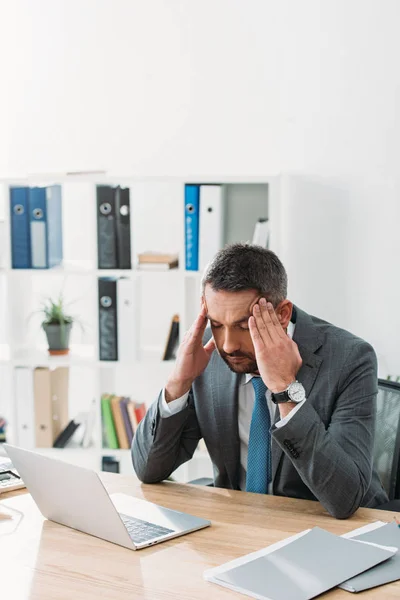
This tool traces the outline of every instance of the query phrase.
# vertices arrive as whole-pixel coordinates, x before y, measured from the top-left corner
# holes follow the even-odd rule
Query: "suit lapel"
[[[322,359],[314,353],[322,346],[322,340],[310,316],[296,307],[297,317],[295,330],[293,340],[297,343],[302,360],[302,365],[297,375],[297,380],[302,383],[305,389],[306,397],[308,399],[316,379],[322,360]],[[272,457],[272,481],[274,481],[278,468],[283,456],[283,451],[277,443],[272,441],[271,449]],[[274,425],[280,418],[278,405],[275,414]]]
[[[219,437],[219,445],[221,449],[226,471],[232,488],[236,489],[238,485],[240,458],[240,446],[238,424],[238,388],[240,377],[231,372],[216,352],[212,358],[213,363],[211,370],[211,385],[212,401]]]

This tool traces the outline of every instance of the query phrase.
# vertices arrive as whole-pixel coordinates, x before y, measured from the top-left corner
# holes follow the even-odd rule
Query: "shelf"
[[[50,367],[77,365],[93,365],[98,362],[94,350],[94,346],[88,345],[72,345],[68,355],[58,356],[50,356],[45,348],[32,348],[20,349],[16,351],[10,357],[10,352],[4,356],[2,353],[0,356],[0,362],[5,363],[10,363],[14,366],[52,366]],[[0,350],[4,349],[4,345]]]
[[[130,362],[112,361],[104,361],[98,360],[96,348],[92,345],[71,345],[69,354],[62,356],[50,356],[46,348],[21,348],[12,353],[8,345],[2,344],[0,347],[0,365],[5,364],[10,364],[13,366],[48,366],[52,367],[63,366],[87,366],[110,369],[118,367],[134,368],[135,367],[145,368],[162,369],[168,372],[174,364],[174,360],[164,361],[154,353],[149,353],[142,359]],[[161,349],[158,355],[161,356]]]
[[[202,273],[199,271],[187,271],[183,269],[159,270],[153,269],[149,270],[136,268],[128,269],[98,269],[92,265],[88,264],[79,265],[70,263],[46,269],[15,269],[8,267],[0,267],[0,275],[10,275],[13,277],[44,276],[49,277],[53,275],[60,276],[81,276],[104,277],[127,277],[136,278],[160,276],[165,276],[189,278],[201,277]]]

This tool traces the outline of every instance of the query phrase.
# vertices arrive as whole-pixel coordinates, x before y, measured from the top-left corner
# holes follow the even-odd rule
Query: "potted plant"
[[[50,355],[63,355],[69,353],[69,341],[71,329],[74,321],[73,317],[65,312],[64,303],[61,294],[56,302],[50,298],[45,301],[41,310],[45,317],[41,325],[46,334],[49,348],[48,349]]]

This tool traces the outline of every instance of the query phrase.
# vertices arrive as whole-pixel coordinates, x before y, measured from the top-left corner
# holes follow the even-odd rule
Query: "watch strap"
[[[285,391],[277,393],[273,393],[271,394],[271,398],[274,403],[283,403],[291,401],[290,398],[289,394],[287,390],[285,390]]]

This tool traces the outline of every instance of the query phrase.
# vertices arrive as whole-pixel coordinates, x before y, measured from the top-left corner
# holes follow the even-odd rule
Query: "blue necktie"
[[[268,484],[271,480],[272,473],[271,464],[271,452],[270,448],[271,442],[270,432],[271,424],[270,414],[265,394],[267,389],[261,377],[252,377],[252,382],[255,393],[255,399],[250,429],[248,449],[248,455],[246,485],[246,491],[258,493],[268,493]]]

